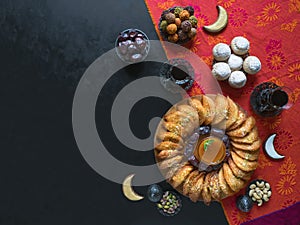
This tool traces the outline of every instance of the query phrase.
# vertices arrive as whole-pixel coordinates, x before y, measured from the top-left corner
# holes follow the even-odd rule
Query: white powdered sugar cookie
[[[228,64],[224,62],[218,62],[213,65],[212,73],[214,77],[218,80],[225,80],[229,77],[231,72],[230,68]]]
[[[243,59],[241,57],[234,54],[231,54],[228,60],[228,64],[231,70],[233,71],[240,70],[243,66]]]
[[[212,51],[213,53],[214,59],[218,61],[225,61],[229,58],[231,54],[231,50],[229,46],[228,45],[223,43],[220,43],[214,46]]]
[[[248,53],[249,47],[250,49],[250,44],[248,40],[245,38],[241,36],[236,36],[238,37],[233,38],[231,42],[231,48],[234,53],[238,55],[243,55],[247,53]]]
[[[261,69],[261,63],[259,59],[255,56],[248,56],[245,60],[243,64],[243,68],[246,73],[250,74],[254,74],[258,73]]]
[[[230,86],[234,88],[243,88],[241,87],[245,86],[247,79],[246,75],[241,71],[235,71],[233,72],[232,72],[228,80]]]

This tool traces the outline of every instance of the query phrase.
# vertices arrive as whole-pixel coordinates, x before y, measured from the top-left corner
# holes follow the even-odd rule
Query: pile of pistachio
[[[160,201],[157,203],[157,207],[165,213],[169,214],[173,214],[177,211],[175,210],[180,207],[180,203],[175,194],[170,193],[172,192],[166,191],[163,195]]]
[[[256,182],[250,185],[248,194],[251,199],[255,202],[256,202],[258,206],[262,206],[263,202],[268,202],[272,194],[271,188],[269,183],[265,181],[256,181]]]

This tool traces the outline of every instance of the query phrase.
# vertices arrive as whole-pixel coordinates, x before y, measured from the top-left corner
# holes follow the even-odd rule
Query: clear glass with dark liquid
[[[182,65],[178,65],[180,66],[175,66],[171,67],[170,74],[171,72],[172,77],[176,80],[182,80],[186,79],[186,77],[190,76],[185,72],[186,68]]]
[[[161,83],[166,89],[174,93],[178,93],[182,91],[183,90],[187,91],[188,90],[192,87],[194,80],[194,70],[190,63],[184,59],[179,58],[175,58],[168,61],[168,62],[164,63],[160,70]]]
[[[281,87],[271,82],[265,82],[255,87],[250,97],[250,103],[255,113],[263,117],[271,117],[279,115],[284,109],[289,109],[292,105],[292,104],[290,96],[292,92],[289,88],[285,87]]]

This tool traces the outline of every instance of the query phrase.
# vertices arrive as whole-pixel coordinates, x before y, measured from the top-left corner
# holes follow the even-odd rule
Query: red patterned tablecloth
[[[209,1],[201,0],[145,0],[157,32],[159,35],[158,22],[162,11],[177,5],[185,6],[190,5],[194,7],[196,16],[199,20],[198,34],[190,49],[198,55],[211,67],[212,61],[212,49],[215,44],[222,42],[229,44],[234,36],[245,36],[251,42],[250,54],[259,57],[262,63],[262,70],[254,76],[249,76],[246,86],[241,89],[233,89],[225,82],[220,82],[224,94],[228,95],[251,114],[253,114],[250,107],[249,98],[254,87],[262,82],[272,81],[280,86],[284,85],[290,87],[293,91],[292,101],[295,103],[293,107],[274,118],[266,119],[255,116],[262,140],[266,139],[271,133],[276,133],[275,146],[279,153],[286,156],[283,160],[271,160],[262,150],[259,159],[259,165],[252,178],[261,178],[270,182],[273,192],[271,200],[260,208],[256,206],[248,213],[243,213],[238,210],[235,205],[236,196],[245,193],[244,189],[239,193],[222,201],[225,214],[230,224],[239,224],[287,207],[297,203],[300,199],[300,130],[300,121],[299,117],[300,113],[299,97],[300,91],[300,4],[300,0],[274,0],[260,1],[226,0]],[[228,25],[224,31],[217,35],[213,35],[203,32],[202,27],[214,22],[218,15],[215,5],[221,5],[227,10],[229,17]],[[197,93],[197,89],[191,92]]]

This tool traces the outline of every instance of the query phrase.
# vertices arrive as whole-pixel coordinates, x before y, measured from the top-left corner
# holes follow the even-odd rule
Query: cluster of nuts
[[[159,202],[157,204],[158,209],[163,213],[171,215],[176,213],[180,210],[181,204],[179,200],[176,195],[171,192],[167,191],[163,194],[163,195]]]
[[[258,73],[261,69],[261,62],[257,57],[253,56],[249,56],[250,42],[246,38],[239,36],[232,38],[230,45],[224,43],[220,43],[214,46],[212,51],[214,58],[214,63],[212,71],[213,74],[217,80],[228,80],[229,85],[234,88],[240,88],[245,86],[247,79],[246,74],[251,74],[252,75]]]
[[[258,206],[262,206],[263,202],[268,202],[272,194],[271,188],[269,183],[264,181],[257,181],[251,185],[250,184],[248,193],[249,197],[254,201],[252,202],[256,202]]]
[[[175,43],[184,43],[190,40],[196,36],[197,32],[197,25],[198,21],[196,17],[194,15],[194,11],[193,7],[189,6],[183,8],[178,6],[179,7],[174,7],[167,10],[162,13],[161,18],[159,25],[160,30],[164,37],[169,41]]]

